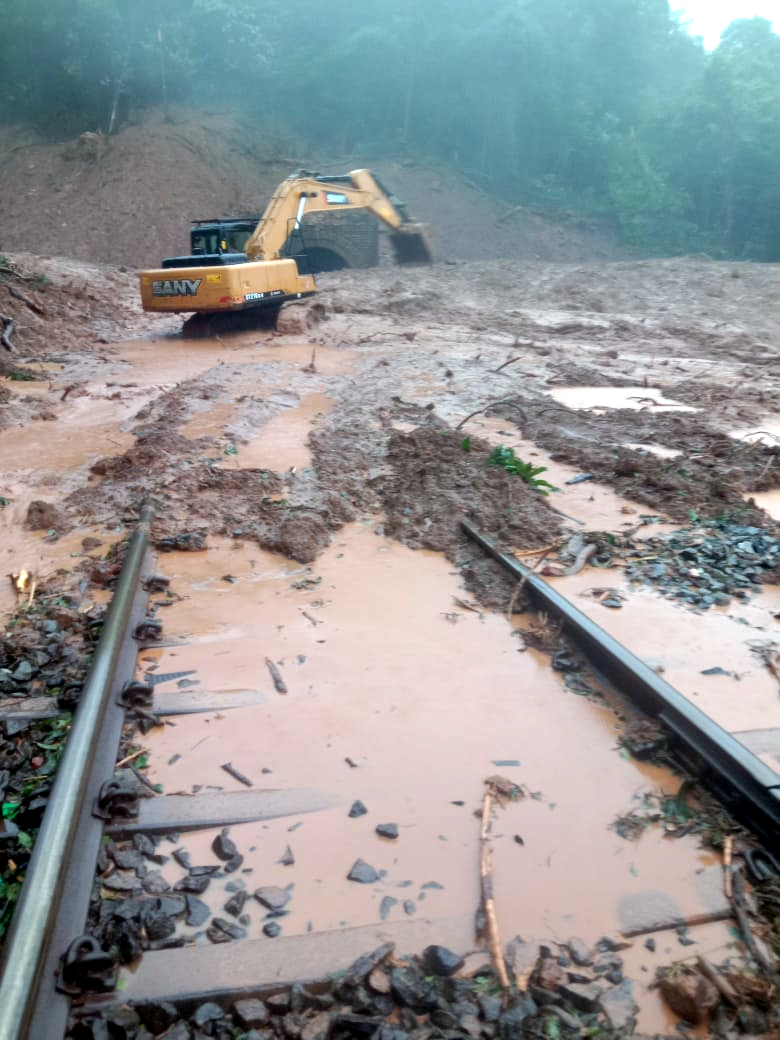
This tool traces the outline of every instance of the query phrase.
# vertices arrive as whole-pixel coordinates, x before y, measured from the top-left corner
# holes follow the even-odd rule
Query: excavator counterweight
[[[426,226],[410,220],[404,204],[388,192],[368,170],[356,170],[349,174],[327,177],[299,170],[279,185],[260,219],[242,218],[196,222],[191,233],[191,255],[164,260],[160,268],[140,272],[142,306],[147,311],[190,313],[215,313],[257,307],[277,307],[287,300],[309,296],[317,290],[313,276],[301,271],[306,251],[298,245],[299,255],[285,257],[283,252],[290,242],[302,243],[302,225],[307,213],[320,212],[339,213],[365,209],[390,228],[395,257],[398,264],[431,263],[433,258]]]

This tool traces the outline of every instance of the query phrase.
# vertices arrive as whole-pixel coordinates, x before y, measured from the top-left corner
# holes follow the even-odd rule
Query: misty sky
[[[760,16],[774,21],[774,31],[780,30],[780,17],[778,17],[778,0],[676,0],[672,0],[671,6],[673,10],[684,10],[684,21],[690,21],[689,31],[692,35],[703,36],[706,48],[711,49],[717,46],[720,35],[734,18]]]

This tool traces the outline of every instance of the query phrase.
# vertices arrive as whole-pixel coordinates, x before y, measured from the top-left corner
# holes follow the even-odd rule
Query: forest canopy
[[[313,152],[433,159],[449,163],[506,201],[579,212],[613,220],[626,241],[650,253],[705,252],[713,256],[780,261],[780,38],[765,18],[738,19],[729,26],[716,49],[708,53],[664,0],[499,0],[367,0],[362,4],[271,3],[265,0],[0,0],[0,121],[31,124],[50,136],[72,136],[87,130],[113,133],[148,109],[178,103],[196,106],[226,105],[263,125],[299,135]]]

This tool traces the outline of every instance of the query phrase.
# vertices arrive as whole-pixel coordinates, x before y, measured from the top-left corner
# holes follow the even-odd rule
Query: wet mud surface
[[[495,816],[495,889],[502,929],[544,943],[638,933],[626,955],[640,1007],[638,1029],[663,1033],[673,1024],[650,985],[657,966],[689,955],[674,930],[681,926],[717,959],[739,955],[725,924],[719,861],[690,834],[671,842],[651,828],[631,845],[611,826],[647,792],[676,792],[681,779],[620,751],[623,708],[590,676],[577,682],[549,666],[559,638],[548,621],[525,614],[514,584],[460,532],[463,517],[533,565],[732,733],[780,732],[774,653],[779,602],[769,559],[776,521],[760,505],[779,488],[777,425],[780,274],[774,268],[685,260],[611,265],[460,264],[416,272],[378,270],[321,277],[322,320],[298,334],[249,329],[196,341],[181,339],[169,318],[153,340],[120,278],[103,287],[55,351],[30,334],[13,363],[33,380],[5,379],[0,388],[0,512],[8,570],[62,568],[100,583],[109,545],[124,534],[146,496],[158,506],[153,532],[160,570],[171,577],[175,598],[156,607],[165,638],[139,655],[139,676],[161,676],[160,694],[250,695],[244,706],[174,717],[145,736],[148,779],[168,794],[239,790],[247,785],[223,768],[227,762],[255,788],[325,793],[333,803],[310,813],[231,827],[242,864],[228,874],[211,848],[219,829],[160,842],[152,881],[114,859],[102,872],[133,898],[160,899],[191,875],[172,853],[184,847],[194,863],[217,868],[199,894],[207,916],[198,924],[157,920],[158,942],[272,941],[271,922],[287,937],[422,918],[440,924],[479,905],[479,809],[485,780],[504,775],[522,792]],[[761,588],[748,574],[743,596],[707,604],[664,599],[666,576],[643,573],[668,535],[693,541],[725,520],[759,545]],[[490,461],[500,445],[556,488],[544,495],[520,475]],[[265,886],[289,892],[280,916],[253,895]],[[679,548],[668,544],[668,580],[683,585]],[[68,267],[61,276],[98,284],[89,271]],[[112,327],[102,315],[115,293],[121,301]],[[84,537],[104,543],[85,561]],[[288,692],[282,694],[266,662],[275,666]],[[579,396],[555,400],[562,387]],[[359,800],[369,812],[348,815]]]

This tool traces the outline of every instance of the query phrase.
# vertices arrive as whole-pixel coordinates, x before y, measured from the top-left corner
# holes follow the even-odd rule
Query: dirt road
[[[667,558],[651,538],[685,530],[701,546],[715,517],[756,532],[736,539],[774,538],[778,496],[780,270],[691,260],[584,266],[507,263],[441,265],[425,271],[346,272],[321,278],[322,321],[303,309],[286,311],[280,331],[225,331],[209,339],[183,340],[175,320],[162,319],[156,337],[137,311],[132,286],[119,271],[94,278],[71,264],[66,280],[40,293],[93,296],[78,325],[68,318],[60,346],[54,320],[20,365],[33,381],[4,380],[0,458],[4,571],[72,569],[76,578],[99,578],[102,558],[148,495],[159,504],[154,536],[177,600],[163,610],[165,645],[140,654],[139,676],[165,677],[159,689],[247,695],[244,707],[187,717],[149,735],[149,778],[167,791],[236,787],[222,767],[228,760],[257,786],[326,791],[330,807],[291,822],[234,827],[250,886],[295,884],[285,936],[416,918],[431,921],[426,940],[478,905],[479,802],[485,778],[502,773],[525,792],[501,812],[496,828],[496,891],[504,935],[565,942],[570,936],[641,935],[623,955],[640,1007],[639,1030],[664,1031],[671,1022],[649,985],[656,967],[685,955],[680,937],[717,958],[729,945],[718,858],[692,834],[671,842],[655,827],[630,844],[612,826],[616,818],[643,806],[643,792],[676,792],[680,779],[619,750],[625,711],[594,680],[548,666],[556,635],[528,614],[510,614],[513,584],[458,531],[461,516],[522,555],[546,549],[550,580],[730,731],[780,771],[778,680],[764,661],[774,651],[779,603],[774,566],[683,602],[661,596],[649,579],[632,583],[626,568]],[[545,495],[489,459],[495,446],[510,448],[556,488]],[[346,878],[358,858],[375,868],[372,884]],[[597,547],[582,571],[566,576],[575,556],[588,541]],[[205,832],[184,842],[196,862],[215,836]],[[278,694],[264,659],[279,668],[289,692]],[[205,898],[216,912],[228,894],[216,883]],[[398,824],[397,839],[374,833],[386,822]],[[263,921],[254,915],[246,934],[260,936]],[[347,813],[358,799],[369,811],[353,819]],[[179,875],[173,862],[163,870],[171,884]],[[2,606],[15,604],[8,584]]]

